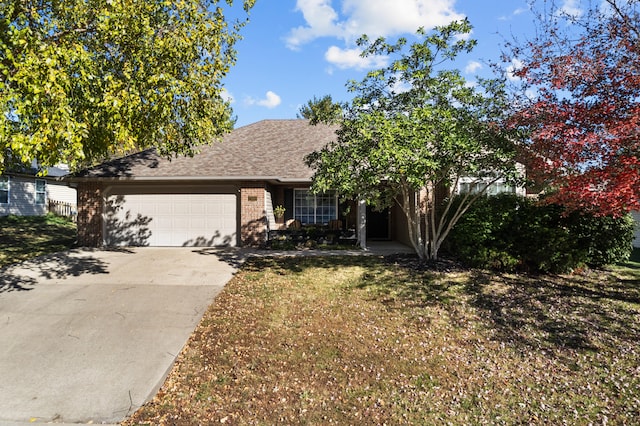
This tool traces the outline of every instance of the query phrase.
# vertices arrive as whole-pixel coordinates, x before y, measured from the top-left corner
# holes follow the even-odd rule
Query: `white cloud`
[[[511,65],[507,66],[506,70],[507,72],[507,79],[511,81],[518,81],[522,79],[514,74],[516,72],[521,69],[524,65],[522,61],[514,57],[511,61]]]
[[[464,15],[455,12],[454,8],[455,0],[396,0],[392,2],[388,0],[341,0],[340,13],[332,7],[331,0],[297,0],[296,9],[303,14],[307,25],[292,29],[286,40],[288,48],[295,49],[319,37],[334,37],[345,41],[348,45],[365,33],[371,38],[409,33],[414,33],[419,27],[432,28],[438,25],[445,25],[454,20],[464,19]]]
[[[515,17],[524,13],[528,11],[530,9],[524,8],[517,8],[509,15],[504,15],[499,17],[498,19],[502,21],[508,21]]]
[[[251,105],[256,105],[265,107],[271,109],[276,107],[281,104],[281,100],[280,96],[275,93],[271,91],[267,91],[264,99],[256,99],[249,97],[245,100],[246,104]]]
[[[577,18],[581,16],[584,12],[582,8],[579,6],[580,0],[564,0],[560,10],[562,13],[567,15],[571,17]]]
[[[298,0],[296,6],[296,11],[301,11],[308,26],[304,27],[298,27],[291,30],[291,34],[286,39],[287,46],[292,49],[297,49],[299,46],[319,37],[336,35],[339,31],[336,22],[338,18],[338,13],[331,7],[331,0]]]
[[[381,68],[387,65],[387,57],[377,56],[361,57],[361,50],[357,48],[351,49],[342,49],[336,46],[332,46],[325,52],[325,59],[330,63],[341,69],[354,68],[359,70]]]
[[[473,74],[484,67],[482,65],[480,62],[476,61],[471,61],[469,62],[468,62],[465,68],[465,73],[468,74]]]
[[[223,100],[228,102],[232,104],[235,103],[235,99],[232,93],[230,92],[225,88],[224,87],[221,91],[221,94],[220,94]]]
[[[399,79],[397,80],[396,80],[391,90],[395,93],[404,93],[409,91],[412,87],[412,85]]]

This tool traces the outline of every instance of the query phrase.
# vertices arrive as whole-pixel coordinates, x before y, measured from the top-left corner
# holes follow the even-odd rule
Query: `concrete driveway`
[[[48,256],[34,261],[0,270],[0,424],[55,422],[66,423],[118,423],[154,395],[209,304],[232,276],[241,261],[234,251],[224,252],[208,249],[135,248],[111,251],[97,250],[76,250]]]

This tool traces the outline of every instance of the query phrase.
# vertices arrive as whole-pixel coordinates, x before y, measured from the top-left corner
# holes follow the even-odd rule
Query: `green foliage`
[[[319,99],[315,97],[307,102],[307,104],[300,107],[297,117],[300,118],[308,119],[312,125],[320,123],[333,123],[339,121],[342,117],[342,106],[338,103],[334,103],[330,95],[326,95]]]
[[[274,215],[276,218],[280,218],[284,217],[285,211],[286,213],[286,209],[283,205],[279,205],[274,208]]]
[[[509,242],[504,239],[505,235],[497,235],[496,230],[504,228],[512,219],[512,212],[519,208],[518,203],[519,199],[515,197],[506,195],[500,195],[493,197],[480,197],[451,231],[445,244],[445,248],[450,251],[470,265],[476,267],[489,267],[499,269],[511,269],[517,264],[517,260],[507,252]],[[460,202],[460,196],[455,199],[456,204]]]
[[[207,142],[231,129],[233,124],[229,103],[223,99],[222,80],[235,60],[234,44],[245,21],[228,22],[224,17],[233,0],[168,1],[164,0],[133,1],[129,0],[82,0],[27,2],[16,0],[0,0],[0,171],[12,161],[27,162],[36,159],[45,167],[64,161],[72,166],[87,164],[113,154],[154,146],[164,155],[192,153],[197,145]],[[244,0],[244,8],[247,13],[255,0]]]
[[[583,265],[599,267],[626,260],[630,256],[634,225],[632,217],[595,216],[587,213],[574,211],[567,213],[563,207],[552,204],[538,204],[533,200],[513,195],[501,195],[493,197],[484,197],[478,200],[452,230],[447,241],[447,250],[472,266],[509,270],[520,269],[555,273],[569,271]]]
[[[582,215],[575,211],[569,218],[568,228],[577,245],[584,247],[589,264],[595,266],[602,266],[622,262],[630,257],[632,250],[632,244],[635,222],[630,214],[617,218],[606,216],[598,216]]]
[[[315,169],[314,190],[337,189],[343,196],[363,198],[379,209],[398,201],[406,215],[413,246],[421,258],[437,258],[438,250],[450,228],[464,212],[464,208],[447,217],[450,221],[441,221],[433,213],[441,207],[434,188],[450,187],[462,176],[486,177],[490,180],[515,175],[515,169],[513,137],[503,124],[509,110],[502,80],[485,80],[474,86],[469,86],[458,70],[445,69],[444,64],[473,49],[475,41],[466,37],[473,27],[465,20],[435,29],[431,34],[420,28],[416,34],[418,41],[408,46],[405,38],[389,44],[383,37],[371,43],[365,35],[359,42],[365,56],[389,56],[389,67],[369,72],[362,82],[349,82],[348,89],[356,95],[346,107],[336,142],[308,157],[308,164]],[[426,222],[421,223],[418,202],[412,194],[421,190],[426,191]],[[469,197],[465,202],[472,203],[476,197]],[[426,229],[424,243],[421,236]]]

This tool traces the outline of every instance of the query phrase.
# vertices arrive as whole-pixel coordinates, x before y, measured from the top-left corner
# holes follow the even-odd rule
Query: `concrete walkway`
[[[113,251],[93,250],[77,250],[57,254],[0,270],[0,414],[0,424],[67,423],[119,423],[155,394],[196,325],[213,299],[231,277],[241,259],[229,255],[224,261],[214,252],[189,249],[142,248]]]

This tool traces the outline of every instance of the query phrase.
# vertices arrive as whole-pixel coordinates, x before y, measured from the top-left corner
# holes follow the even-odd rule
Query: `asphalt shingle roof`
[[[135,179],[154,178],[235,179],[274,179],[286,181],[309,181],[314,173],[304,162],[304,156],[319,149],[336,138],[335,132],[338,127],[320,124],[312,127],[307,120],[264,120],[236,129],[224,136],[223,141],[200,147],[200,153],[192,157],[181,156],[170,160],[158,155],[153,148],[121,158],[113,160],[77,173],[76,178],[131,178]]]

